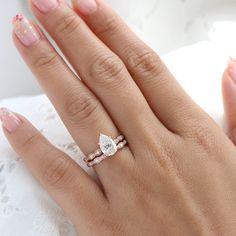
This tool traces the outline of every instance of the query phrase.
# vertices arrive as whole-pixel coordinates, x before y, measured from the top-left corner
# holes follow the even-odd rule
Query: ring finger
[[[86,154],[94,151],[97,147],[98,139],[100,132],[112,136],[114,139],[119,133],[109,116],[106,112],[101,104],[86,86],[77,78],[50,44],[38,28],[28,21],[25,17],[18,15],[14,22],[14,41],[21,54],[31,69],[38,79],[41,85],[56,108],[58,112],[74,139]],[[125,148],[122,154],[118,153],[116,157],[103,162],[103,164],[95,167],[103,184],[109,184],[111,179],[116,176],[115,172],[120,176],[120,171],[124,171],[126,165],[127,167],[132,160],[132,156],[128,148]],[[109,167],[111,162],[116,171],[111,171]],[[105,178],[105,174],[110,173],[109,178]]]

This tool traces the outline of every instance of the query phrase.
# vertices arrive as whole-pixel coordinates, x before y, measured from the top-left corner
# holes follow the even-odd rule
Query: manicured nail
[[[15,131],[16,131],[16,130],[22,123],[22,121],[14,114],[8,109],[6,108],[0,108],[0,120],[2,123],[3,127],[9,131],[11,133]]]
[[[80,12],[84,15],[88,15],[94,13],[97,9],[97,4],[95,0],[76,0],[74,1]]]
[[[14,32],[21,42],[26,46],[30,46],[36,43],[40,40],[40,35],[37,30],[23,15],[19,14],[17,14],[13,19]]]
[[[32,0],[33,4],[42,12],[45,13],[50,11],[56,8],[57,8],[57,7],[59,4],[58,0]]]

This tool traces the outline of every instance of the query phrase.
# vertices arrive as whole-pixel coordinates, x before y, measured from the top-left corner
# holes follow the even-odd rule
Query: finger
[[[70,8],[62,2],[53,10],[43,12],[38,0],[33,0],[32,10],[38,19],[54,39],[82,79],[101,101],[104,106],[119,129],[126,137],[131,147],[137,147],[137,141],[144,142],[140,139],[144,134],[140,126],[145,126],[149,130],[153,130],[153,126],[158,126],[159,130],[167,131],[157,120],[137,86],[131,78],[127,70],[121,60],[104,45],[90,30],[80,17]],[[136,139],[132,138],[136,135]]]
[[[236,145],[236,61],[232,59],[230,59],[229,66],[228,68],[225,72],[223,76],[222,85],[223,98],[225,111],[225,116],[228,128],[229,128],[230,136],[235,145]]]
[[[106,203],[105,197],[100,189],[93,179],[86,174],[73,160],[64,153],[56,148],[31,125],[25,118],[17,114],[15,114],[3,107],[0,111],[0,119],[3,124],[5,134],[13,148],[20,156],[29,169],[35,177],[56,201],[63,209],[76,225],[80,225],[81,234],[82,233],[86,232],[89,223],[94,214],[98,217],[102,214]]]
[[[118,131],[107,113],[101,104],[91,92],[72,72],[38,29],[24,18],[20,21],[14,22],[14,41],[22,56],[38,79],[41,85],[54,105],[63,121],[76,142],[81,148],[84,153],[87,154],[97,149],[98,138],[101,132],[115,138],[119,135]],[[106,177],[108,172],[116,176],[120,172],[124,170],[128,162],[132,162],[132,156],[128,148],[126,148],[118,153],[116,158],[111,158],[105,161],[101,165],[96,166],[100,179],[104,185],[110,184],[110,179]],[[116,166],[118,172],[110,172],[110,165]]]
[[[123,60],[130,73],[144,95],[157,117],[171,130],[178,133],[186,126],[188,117],[196,117],[195,113],[198,108],[184,91],[155,52],[146,45],[134,34],[117,14],[102,0],[97,0],[98,7],[96,10],[90,11],[85,6],[86,1],[73,0],[74,6],[78,13],[82,15],[87,24],[98,37]]]

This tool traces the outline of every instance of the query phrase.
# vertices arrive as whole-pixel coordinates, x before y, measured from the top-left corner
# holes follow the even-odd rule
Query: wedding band
[[[115,139],[114,140],[110,137],[106,135],[102,134],[100,134],[99,143],[99,148],[95,151],[94,152],[89,154],[88,156],[84,158],[84,160],[88,166],[88,167],[92,167],[100,163],[104,160],[115,155],[117,152],[117,151],[122,149],[127,145],[127,141],[125,139],[123,135],[120,135]]]

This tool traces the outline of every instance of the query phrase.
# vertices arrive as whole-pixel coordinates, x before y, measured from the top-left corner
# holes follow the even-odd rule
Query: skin
[[[228,72],[228,68],[223,75],[222,86],[223,97],[225,112],[225,116],[229,132],[229,136],[235,145],[236,145],[236,84],[231,78],[229,73]]]
[[[4,128],[5,134],[13,148],[22,158],[32,173],[71,219],[79,234],[84,236],[99,235],[136,235],[182,235],[216,235],[225,236],[236,235],[236,150],[234,144],[205,112],[194,103],[177,82],[157,55],[132,33],[115,12],[104,1],[98,1],[99,9],[90,15],[82,16],[76,6],[72,9],[62,2],[58,8],[44,14],[31,4],[34,14],[56,42],[69,62],[82,80],[78,80],[76,76],[59,56],[45,37],[35,45],[25,48],[14,35],[16,46],[52,102],[75,141],[86,154],[96,150],[99,132],[115,137],[120,133],[124,134],[129,144],[112,158],[106,160],[94,167],[101,184],[96,182],[64,153],[52,146],[25,118],[18,114],[23,123],[15,132],[10,133]],[[223,81],[223,90],[227,119],[232,132],[231,138],[235,142],[236,106],[234,100],[236,93],[231,87],[229,75],[226,70]]]

